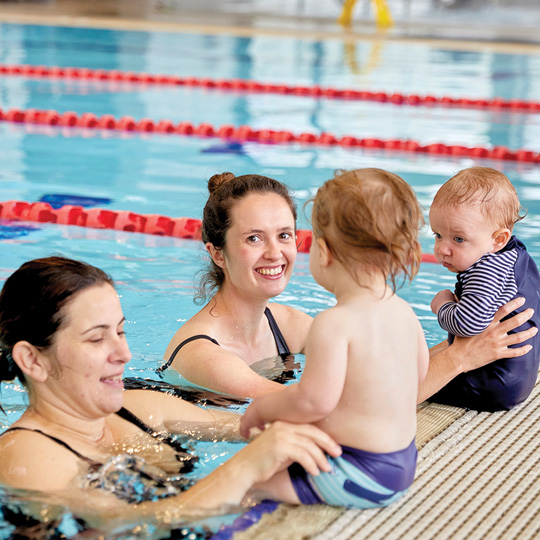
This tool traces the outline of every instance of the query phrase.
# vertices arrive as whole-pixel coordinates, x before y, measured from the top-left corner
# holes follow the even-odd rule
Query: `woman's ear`
[[[215,264],[222,269],[225,268],[225,259],[222,250],[216,249],[212,243],[208,242],[205,246],[210,256]]]
[[[12,351],[12,355],[13,359],[26,378],[40,382],[44,382],[48,378],[50,365],[48,361],[44,355],[33,345],[26,341],[20,341],[15,344]]]
[[[319,250],[320,264],[322,268],[326,268],[332,263],[333,257],[325,240],[321,238],[317,239]]]
[[[491,252],[496,252],[504,248],[510,239],[512,234],[508,228],[503,228],[496,231],[493,235],[493,251]]]

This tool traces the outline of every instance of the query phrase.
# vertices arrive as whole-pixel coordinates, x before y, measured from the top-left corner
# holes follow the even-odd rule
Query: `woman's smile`
[[[276,267],[260,267],[256,269],[256,272],[265,277],[276,278],[282,277],[285,269],[285,265],[280,265]]]

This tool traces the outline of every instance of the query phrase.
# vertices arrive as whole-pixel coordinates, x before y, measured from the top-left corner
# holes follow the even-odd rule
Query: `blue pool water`
[[[337,168],[376,167],[392,170],[410,182],[426,210],[439,185],[462,168],[477,164],[500,168],[515,185],[528,217],[515,228],[536,260],[540,262],[540,166],[531,164],[353,149],[247,143],[230,147],[218,139],[159,135],[104,133],[75,129],[0,123],[0,200],[37,200],[55,193],[109,199],[108,208],[198,218],[207,196],[206,181],[214,172],[261,173],[285,182],[294,190],[300,211],[299,228],[310,227],[301,206]],[[261,81],[459,97],[536,99],[540,92],[540,57],[450,50],[417,44],[359,42],[351,46],[336,41],[267,37],[239,38],[224,36],[109,31],[0,24],[0,62],[84,67],[167,74],[252,79]],[[540,151],[540,114],[434,107],[413,107],[288,96],[245,94],[197,88],[173,88],[3,76],[0,80],[0,108],[37,108],[179,121],[243,124],[264,128],[354,135],[359,137],[410,138],[425,144],[433,142],[482,146],[503,145]],[[127,333],[133,356],[127,376],[156,380],[155,370],[170,339],[179,326],[200,308],[192,303],[194,277],[204,261],[203,247],[195,241],[46,224],[0,222],[0,283],[27,259],[59,253],[93,263],[110,273],[116,280],[128,322]],[[431,346],[445,338],[428,306],[437,290],[453,287],[454,276],[434,264],[424,264],[415,282],[400,293],[415,307]],[[313,315],[332,304],[332,297],[316,285],[309,273],[307,254],[300,254],[289,288],[275,301],[288,303]],[[24,407],[24,395],[19,386],[3,384],[0,400],[8,415],[0,418],[1,430],[18,417]],[[210,470],[238,448],[225,443],[209,455],[204,471]],[[433,241],[427,229],[422,232],[422,248],[429,253]]]

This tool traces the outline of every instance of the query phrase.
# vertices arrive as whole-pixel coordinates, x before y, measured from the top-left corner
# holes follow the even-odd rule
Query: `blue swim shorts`
[[[324,504],[362,509],[386,506],[394,502],[404,495],[413,482],[416,469],[417,450],[414,441],[405,449],[388,453],[378,453],[342,446],[342,455],[337,458],[328,457],[333,470],[314,476],[309,474],[297,463],[292,464],[288,469],[294,488],[302,504]]]

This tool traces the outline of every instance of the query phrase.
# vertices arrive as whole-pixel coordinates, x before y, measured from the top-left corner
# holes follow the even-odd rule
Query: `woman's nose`
[[[127,342],[124,336],[118,336],[116,343],[116,348],[115,346],[114,355],[115,361],[119,361],[123,363],[128,363],[132,356]]]
[[[265,256],[270,259],[275,259],[279,257],[280,255],[280,248],[277,242],[275,241],[268,241],[266,247]]]

